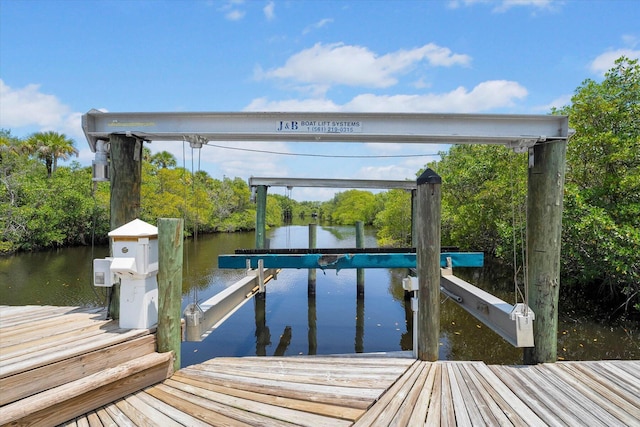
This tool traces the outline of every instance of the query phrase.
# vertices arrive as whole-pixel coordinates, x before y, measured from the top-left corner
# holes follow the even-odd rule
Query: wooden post
[[[267,186],[259,185],[256,191],[256,229],[255,233],[256,245],[256,249],[264,249],[266,240],[265,233],[266,235],[266,215],[267,193]]]
[[[534,328],[534,347],[524,349],[524,364],[530,364],[556,362],[557,356],[558,305],[560,281],[560,259],[566,146],[565,141],[538,144],[529,149],[528,193],[527,206],[528,287],[529,295],[529,304],[535,314]]]
[[[411,190],[411,248],[415,248],[417,244],[417,228],[416,221],[417,203],[416,190]]]
[[[181,307],[182,285],[183,255],[183,220],[172,218],[159,218],[158,223],[158,311],[157,341],[158,353],[174,351],[174,371],[179,370],[181,365]]]
[[[416,214],[417,258],[417,271],[419,286],[419,296],[418,325],[413,325],[418,327],[418,349],[417,353],[420,360],[433,361],[438,360],[440,327],[440,291],[441,211],[441,177],[428,167],[423,174],[417,179],[417,210]]]
[[[356,221],[355,228],[356,226],[356,234],[355,238],[356,242],[356,248],[364,248],[364,225],[362,221]],[[358,298],[364,297],[364,269],[359,268],[357,271],[357,294]]]
[[[112,133],[109,137],[110,149],[110,230],[113,230],[139,217],[140,213],[140,205],[142,162],[142,141],[135,138]],[[112,319],[119,319],[120,284],[116,284],[112,287],[110,296],[109,315]]]
[[[308,295],[315,295],[316,291],[316,274],[317,272],[315,268],[310,268],[308,271]],[[308,225],[309,245],[309,249],[315,249],[317,245],[317,224],[313,223]]]

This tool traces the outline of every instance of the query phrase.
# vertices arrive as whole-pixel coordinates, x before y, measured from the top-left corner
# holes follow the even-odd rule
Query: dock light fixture
[[[108,159],[109,153],[109,147],[110,145],[108,141],[101,140],[97,140],[96,145],[95,157],[92,163],[92,168],[93,172],[92,181],[95,182],[101,182],[110,181],[109,174],[109,163]]]

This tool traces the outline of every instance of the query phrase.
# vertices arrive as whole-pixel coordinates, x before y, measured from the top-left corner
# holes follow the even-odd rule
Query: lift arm
[[[443,269],[441,279],[441,292],[449,297],[467,311],[515,347],[534,347],[533,332],[533,321],[535,317],[534,312],[524,304],[511,305],[489,293],[453,275],[450,269]]]

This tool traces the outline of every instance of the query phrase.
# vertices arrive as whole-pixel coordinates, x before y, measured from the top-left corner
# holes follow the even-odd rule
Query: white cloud
[[[314,30],[319,29],[320,29],[333,22],[333,19],[329,18],[325,18],[313,24],[308,26],[303,30],[302,34],[307,34]]]
[[[466,6],[472,6],[476,4],[480,4],[493,5],[493,12],[504,12],[514,7],[530,7],[536,9],[547,9],[551,10],[554,6],[562,3],[562,0],[451,0],[447,3],[449,8],[455,9]]]
[[[463,87],[459,87],[451,92],[440,94],[412,95],[400,95],[380,96],[372,94],[363,94],[357,96],[344,106],[344,110],[368,112],[380,111],[385,112],[451,112],[462,113],[483,112],[495,109],[513,106],[515,101],[527,97],[527,90],[517,82],[500,80],[481,82],[470,91]]]
[[[514,81],[493,80],[480,83],[470,91],[463,87],[459,87],[450,92],[439,94],[432,93],[421,95],[386,95],[364,94],[358,95],[345,104],[340,105],[324,98],[298,100],[270,101],[266,98],[259,98],[252,101],[244,110],[249,111],[312,111],[335,112],[341,111],[362,112],[436,112],[469,113],[484,112],[513,106],[517,100],[523,99],[529,94],[525,87]]]
[[[590,70],[597,75],[603,76],[609,69],[613,68],[617,59],[622,56],[625,56],[631,59],[636,59],[640,58],[640,50],[636,50],[629,48],[620,48],[622,49],[610,50],[601,54],[594,59],[589,66]]]
[[[256,74],[257,78],[272,78],[285,79],[311,85],[318,85],[325,89],[332,85],[341,85],[380,88],[385,88],[398,84],[397,76],[410,71],[413,67],[422,62],[426,62],[432,66],[450,66],[457,65],[468,66],[472,60],[469,55],[452,53],[450,49],[430,43],[418,48],[407,50],[400,50],[380,56],[365,47],[336,43],[326,45],[319,43],[312,47],[295,54],[289,58],[284,66]]]
[[[341,111],[341,107],[333,102],[333,101],[322,98],[310,99],[304,99],[300,100],[296,99],[292,99],[279,101],[270,101],[266,98],[256,98],[243,110],[248,111],[311,111],[334,112]]]
[[[271,0],[263,9],[264,14],[267,20],[272,21],[275,17],[275,3]]]
[[[565,94],[556,98],[547,104],[535,107],[533,107],[533,111],[537,111],[545,114],[550,112],[552,108],[558,108],[558,109],[571,104],[572,94]]]
[[[245,15],[245,11],[240,9],[240,7],[244,2],[244,0],[228,0],[218,9],[224,13],[226,19],[232,21],[237,21],[242,19]]]
[[[21,128],[27,132],[44,131],[54,131],[65,134],[69,137],[79,142],[84,139],[81,127],[81,119],[82,113],[72,112],[70,107],[64,104],[54,95],[42,93],[38,84],[30,84],[22,88],[13,88],[7,85],[0,78],[0,128],[16,130]]]

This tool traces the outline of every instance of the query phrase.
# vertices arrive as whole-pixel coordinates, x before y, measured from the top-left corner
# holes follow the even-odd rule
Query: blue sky
[[[618,55],[640,58],[640,0],[489,0],[395,1],[210,0],[206,1],[60,0],[0,0],[0,127],[21,138],[35,131],[54,130],[73,138],[81,152],[78,161],[88,166],[93,158],[80,127],[80,115],[94,108],[110,111],[318,111],[496,113],[543,114],[568,103],[573,92],[586,77],[599,81]],[[205,146],[199,154],[187,148],[184,160],[182,142],[155,142],[147,146],[154,152],[166,150],[176,155],[179,165],[203,169],[215,178],[256,176],[379,179],[409,179],[444,146],[318,143],[226,143],[218,145],[290,153],[360,155],[416,155],[409,157],[341,159],[269,155]],[[292,195],[296,199],[325,200],[333,190],[294,189]]]

